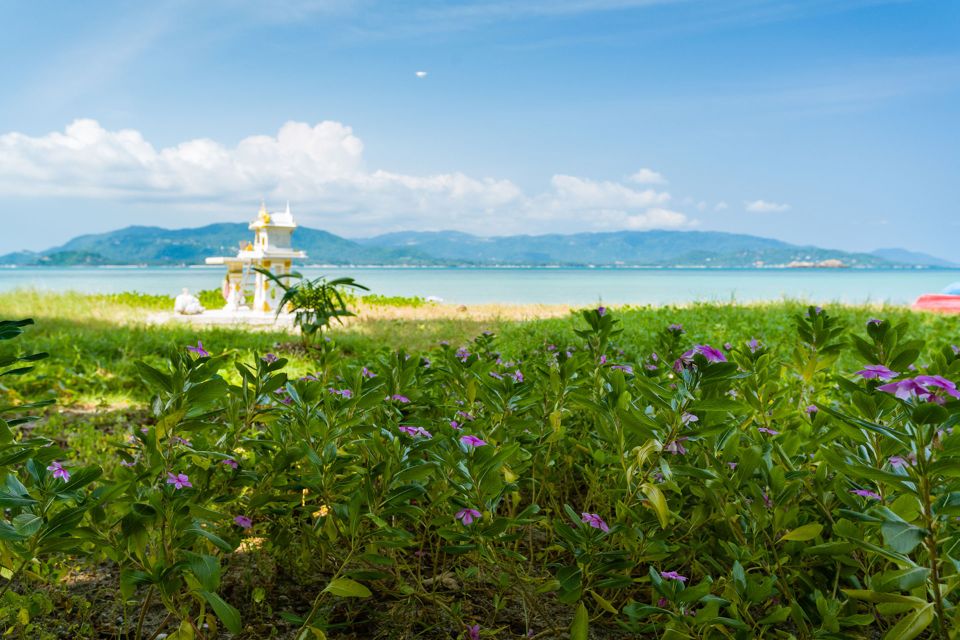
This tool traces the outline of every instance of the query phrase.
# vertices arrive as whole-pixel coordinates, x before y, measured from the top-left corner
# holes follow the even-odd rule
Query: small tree
[[[342,323],[341,318],[356,315],[346,306],[350,295],[346,290],[350,289],[369,291],[368,288],[356,282],[353,278],[345,277],[328,280],[322,276],[311,280],[305,278],[298,272],[276,275],[263,268],[255,267],[255,270],[265,275],[285,292],[277,305],[277,316],[287,307],[294,312],[294,324],[300,328],[305,340],[312,338],[318,331],[322,332],[327,329],[333,320]],[[284,282],[293,279],[294,283]]]

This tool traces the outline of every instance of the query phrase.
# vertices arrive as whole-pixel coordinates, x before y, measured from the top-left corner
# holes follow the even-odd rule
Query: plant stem
[[[929,477],[925,473],[921,480],[921,494],[925,524],[928,533],[925,540],[929,558],[935,609],[937,613],[937,637],[946,640],[945,625],[946,620],[943,605],[943,600],[940,586],[939,567],[935,526],[935,522],[932,513]]]
[[[151,585],[148,591],[145,599],[142,605],[138,619],[137,625],[134,636],[135,640],[141,640],[142,636],[142,630],[148,608],[152,600],[154,592],[154,587]]]

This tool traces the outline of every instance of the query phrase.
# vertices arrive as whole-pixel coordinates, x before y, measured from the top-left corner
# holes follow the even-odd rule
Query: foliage
[[[600,631],[659,638],[957,638],[960,512],[960,391],[960,348],[953,346],[957,322],[891,312],[876,320],[853,310],[795,306],[757,311],[733,307],[627,311],[587,310],[560,321],[504,326],[505,337],[490,332],[418,353],[380,349],[344,351],[362,344],[345,333],[322,347],[311,369],[297,371],[283,352],[233,350],[234,334],[212,333],[135,368],[151,398],[148,415],[109,438],[115,453],[100,460],[108,470],[89,487],[63,498],[61,484],[21,469],[29,499],[52,503],[52,513],[80,508],[79,524],[51,554],[92,555],[120,568],[117,598],[138,600],[141,612],[159,599],[167,618],[149,627],[141,614],[130,619],[125,632],[132,638],[165,630],[177,638],[199,637],[204,628],[243,632],[247,607],[226,588],[231,568],[255,548],[312,592],[309,607],[275,615],[302,628],[298,637],[331,637],[380,602],[406,602],[427,612],[415,633],[499,637],[540,633],[585,638]],[[32,541],[10,541],[5,548],[47,562]],[[522,629],[505,627],[502,616],[509,606],[525,612]],[[13,519],[35,507],[7,507]],[[47,467],[53,458],[32,452]]]
[[[299,327],[305,338],[309,337],[328,328],[333,320],[342,322],[341,318],[355,315],[349,310],[343,294],[344,290],[367,290],[367,288],[349,277],[336,278],[328,281],[325,277],[307,279],[297,272],[277,275],[266,269],[255,267],[256,270],[266,276],[285,292],[277,304],[277,316],[286,309],[294,314],[294,324]],[[285,280],[295,280],[296,284],[288,284]]]

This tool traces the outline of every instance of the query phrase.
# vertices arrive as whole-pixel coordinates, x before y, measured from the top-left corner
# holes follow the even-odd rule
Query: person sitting
[[[183,315],[197,315],[202,313],[206,310],[201,304],[198,298],[189,293],[189,288],[183,288],[182,293],[175,298],[174,312]]]

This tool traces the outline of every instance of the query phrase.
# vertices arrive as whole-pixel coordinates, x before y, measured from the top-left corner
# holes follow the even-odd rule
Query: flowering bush
[[[468,638],[568,633],[577,640],[603,627],[636,637],[957,638],[960,516],[960,354],[948,344],[930,346],[911,336],[909,325],[877,319],[852,329],[824,309],[812,307],[791,319],[795,338],[787,349],[763,335],[745,335],[729,344],[687,336],[697,328],[673,323],[650,335],[642,354],[625,353],[619,314],[604,308],[581,313],[577,344],[545,342],[511,360],[497,352],[497,335],[481,335],[467,345],[441,345],[423,357],[402,352],[357,361],[328,346],[310,375],[288,377],[286,358],[270,352],[247,362],[211,343],[177,347],[164,367],[137,365],[151,392],[150,417],[116,442],[117,462],[103,478],[46,444],[13,438],[26,481],[3,504],[14,518],[0,528],[5,551],[21,558],[80,552],[103,556],[120,569],[119,592],[141,606],[125,627],[129,637],[147,637],[166,628],[180,638],[199,637],[215,627],[243,634],[245,602],[230,601],[226,576],[245,554],[262,553],[312,589],[307,607],[279,612],[277,619],[299,626],[298,638],[331,637],[379,602],[411,602],[438,636]],[[21,514],[37,513],[46,527],[65,512],[76,526],[47,548]],[[522,625],[505,626],[501,615],[509,602],[526,612]],[[159,600],[167,618],[147,628],[145,612]],[[7,539],[3,531],[20,531],[24,539]]]

